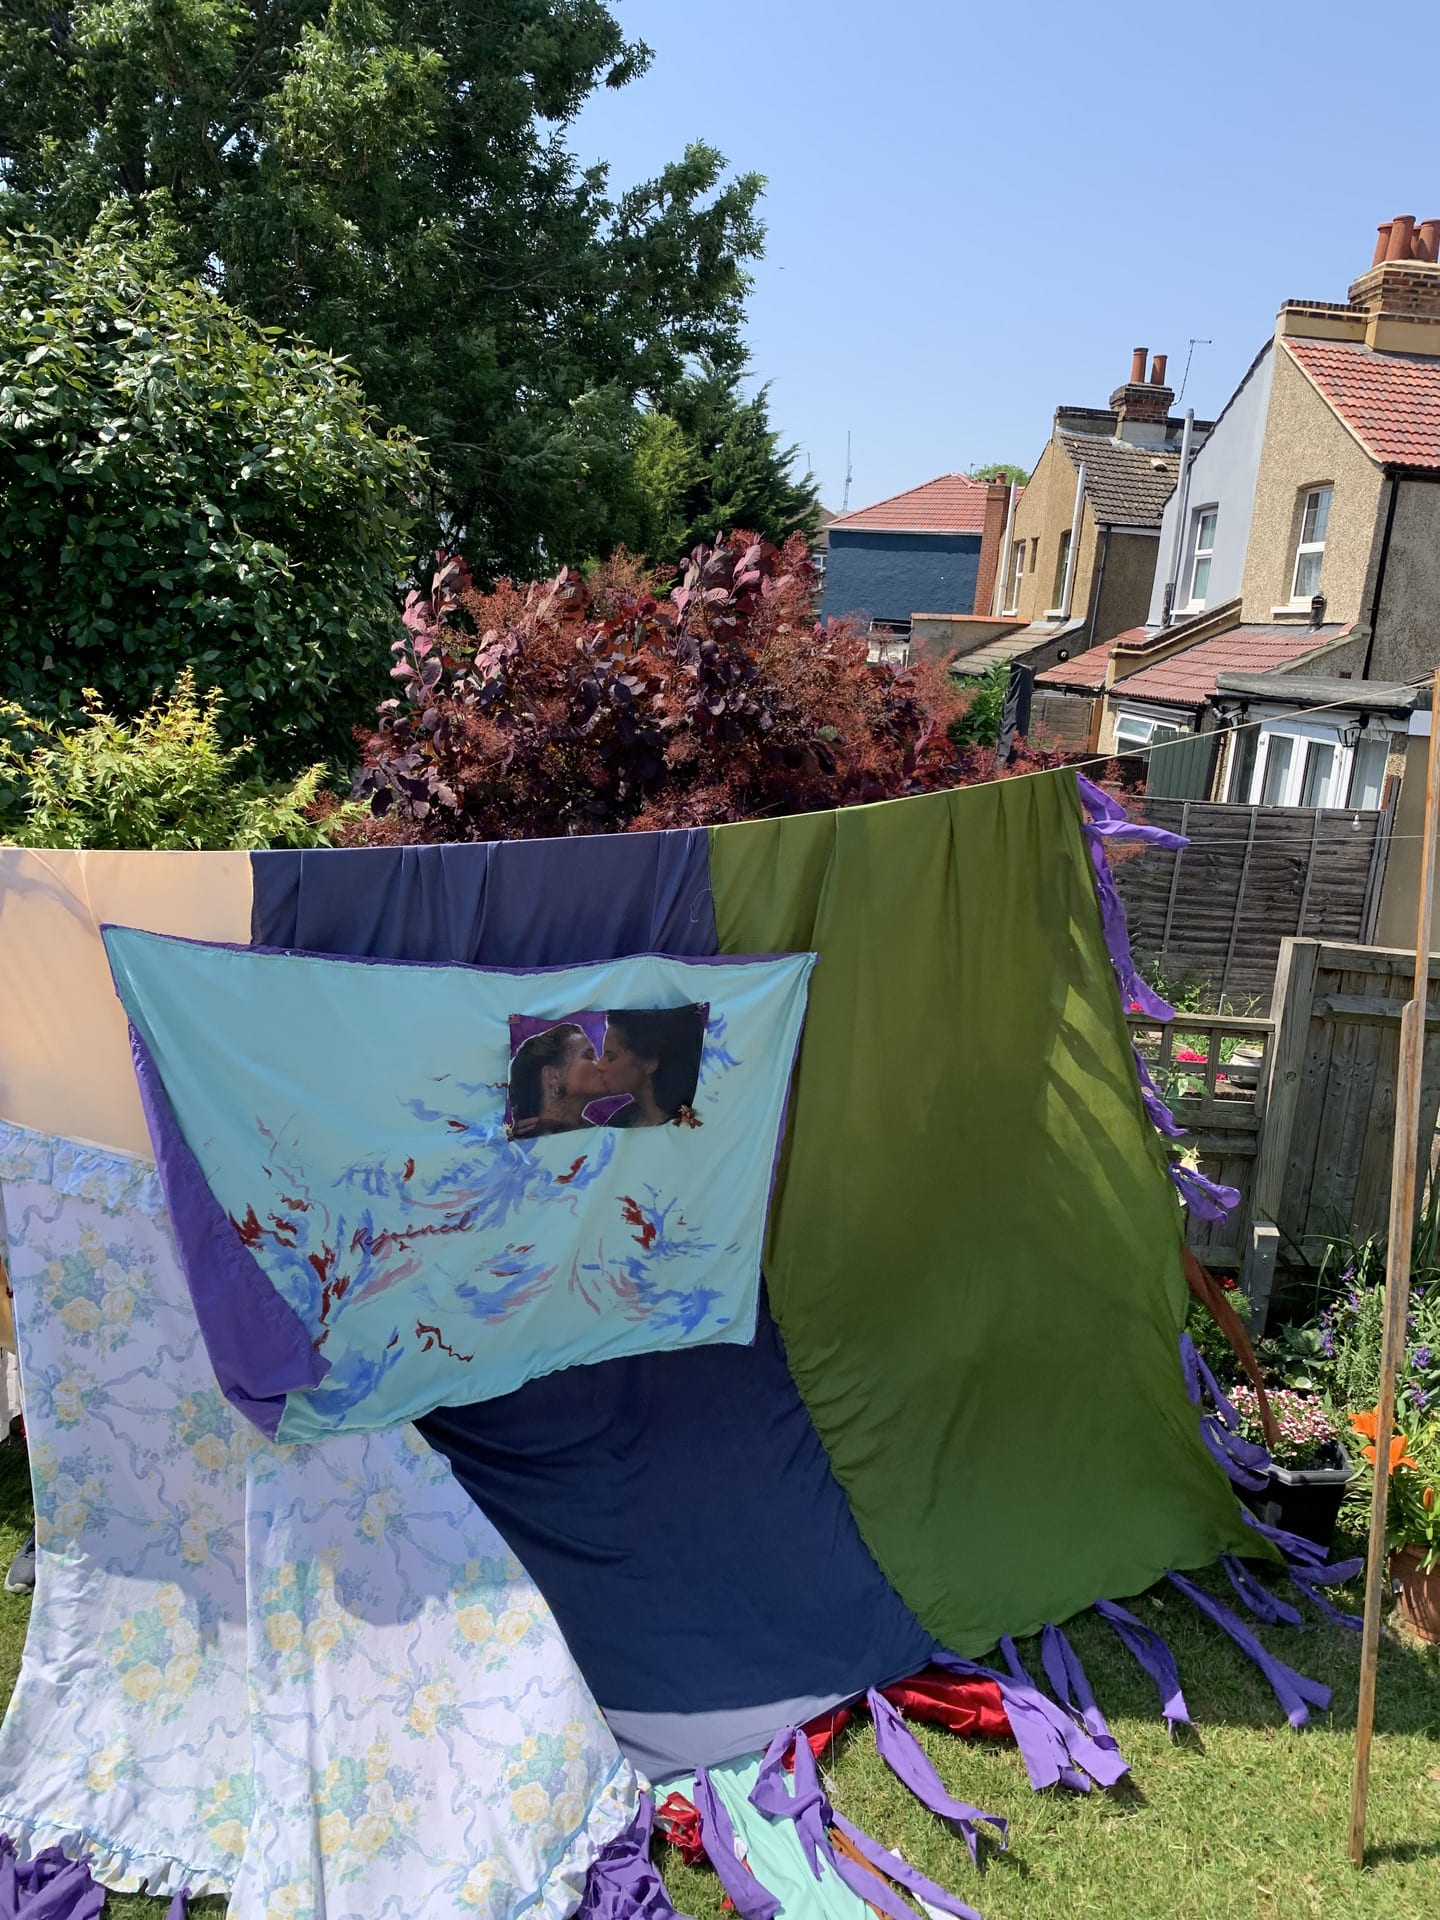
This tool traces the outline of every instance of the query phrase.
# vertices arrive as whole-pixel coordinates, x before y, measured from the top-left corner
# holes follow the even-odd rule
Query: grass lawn
[[[1349,1867],[1344,1846],[1356,1689],[1357,1637],[1326,1627],[1262,1630],[1262,1638],[1283,1659],[1334,1688],[1335,1707],[1298,1735],[1287,1726],[1264,1680],[1220,1633],[1175,1596],[1139,1602],[1135,1610],[1164,1634],[1176,1656],[1198,1733],[1168,1742],[1152,1688],[1107,1627],[1091,1615],[1071,1625],[1072,1638],[1133,1772],[1133,1783],[1107,1795],[1032,1794],[1015,1749],[969,1744],[923,1727],[916,1732],[954,1794],[1011,1820],[1011,1847],[977,1875],[961,1843],[921,1809],[878,1761],[868,1726],[848,1734],[826,1763],[835,1801],[848,1817],[996,1920],[1360,1920],[1433,1920],[1440,1911],[1440,1656],[1387,1643],[1383,1653],[1371,1797],[1372,1864],[1363,1875]],[[29,1484],[23,1451],[0,1446],[0,1565],[7,1565],[29,1526]],[[713,1874],[685,1868],[668,1850],[663,1858],[673,1899],[694,1920],[720,1920],[720,1890]],[[19,1667],[29,1601],[0,1591],[0,1698],[8,1699]],[[160,1920],[164,1902],[112,1895],[107,1912],[118,1920]],[[223,1914],[221,1900],[193,1904],[196,1917]],[[1035,1671],[1034,1648],[1021,1647]]]

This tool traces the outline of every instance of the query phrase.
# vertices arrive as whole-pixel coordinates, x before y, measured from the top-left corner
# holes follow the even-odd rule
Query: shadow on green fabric
[[[867,1543],[901,1595],[939,1642],[959,1654],[981,1654],[1003,1634],[1021,1635],[1249,1544],[1230,1486],[1205,1452],[1176,1351],[1185,1311],[1181,1211],[1139,1094],[1124,1015],[1103,936],[1073,774],[1062,771],[879,805],[710,829],[711,880],[722,953],[818,950],[764,1267],[792,1369]]]

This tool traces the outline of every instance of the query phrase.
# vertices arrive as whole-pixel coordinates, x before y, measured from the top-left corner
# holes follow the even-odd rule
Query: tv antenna
[[[1189,348],[1187,355],[1181,389],[1174,405],[1178,413],[1188,380],[1195,345],[1206,345],[1213,344],[1212,340],[1193,337],[1189,340]]]
[[[842,516],[848,509],[853,474],[851,459],[851,432],[847,429],[847,442],[846,469],[842,505]]]

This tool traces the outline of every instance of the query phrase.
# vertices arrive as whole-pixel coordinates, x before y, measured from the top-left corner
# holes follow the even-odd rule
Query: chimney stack
[[[1367,320],[1365,339],[1376,349],[1440,353],[1440,330],[1440,218],[1417,221],[1413,215],[1401,215],[1378,226],[1373,264],[1349,289],[1349,307]]]
[[[1109,406],[1116,416],[1116,432],[1119,437],[1145,444],[1162,444],[1174,393],[1165,383],[1167,356],[1156,354],[1152,361],[1149,381],[1146,380],[1147,349],[1140,347],[1133,350],[1129,381],[1110,394]]]

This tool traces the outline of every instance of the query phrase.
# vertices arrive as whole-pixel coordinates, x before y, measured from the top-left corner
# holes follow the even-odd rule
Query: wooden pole
[[[1414,991],[1401,1017],[1387,1248],[1387,1290],[1379,1394],[1376,1415],[1374,1482],[1366,1574],[1356,1741],[1349,1826],[1349,1855],[1356,1867],[1364,1865],[1369,1781],[1382,1607],[1389,1580],[1385,1538],[1397,1377],[1405,1352],[1418,1169],[1420,1112],[1436,855],[1436,835],[1440,822],[1440,670],[1432,680],[1425,816],[1415,951]]]

